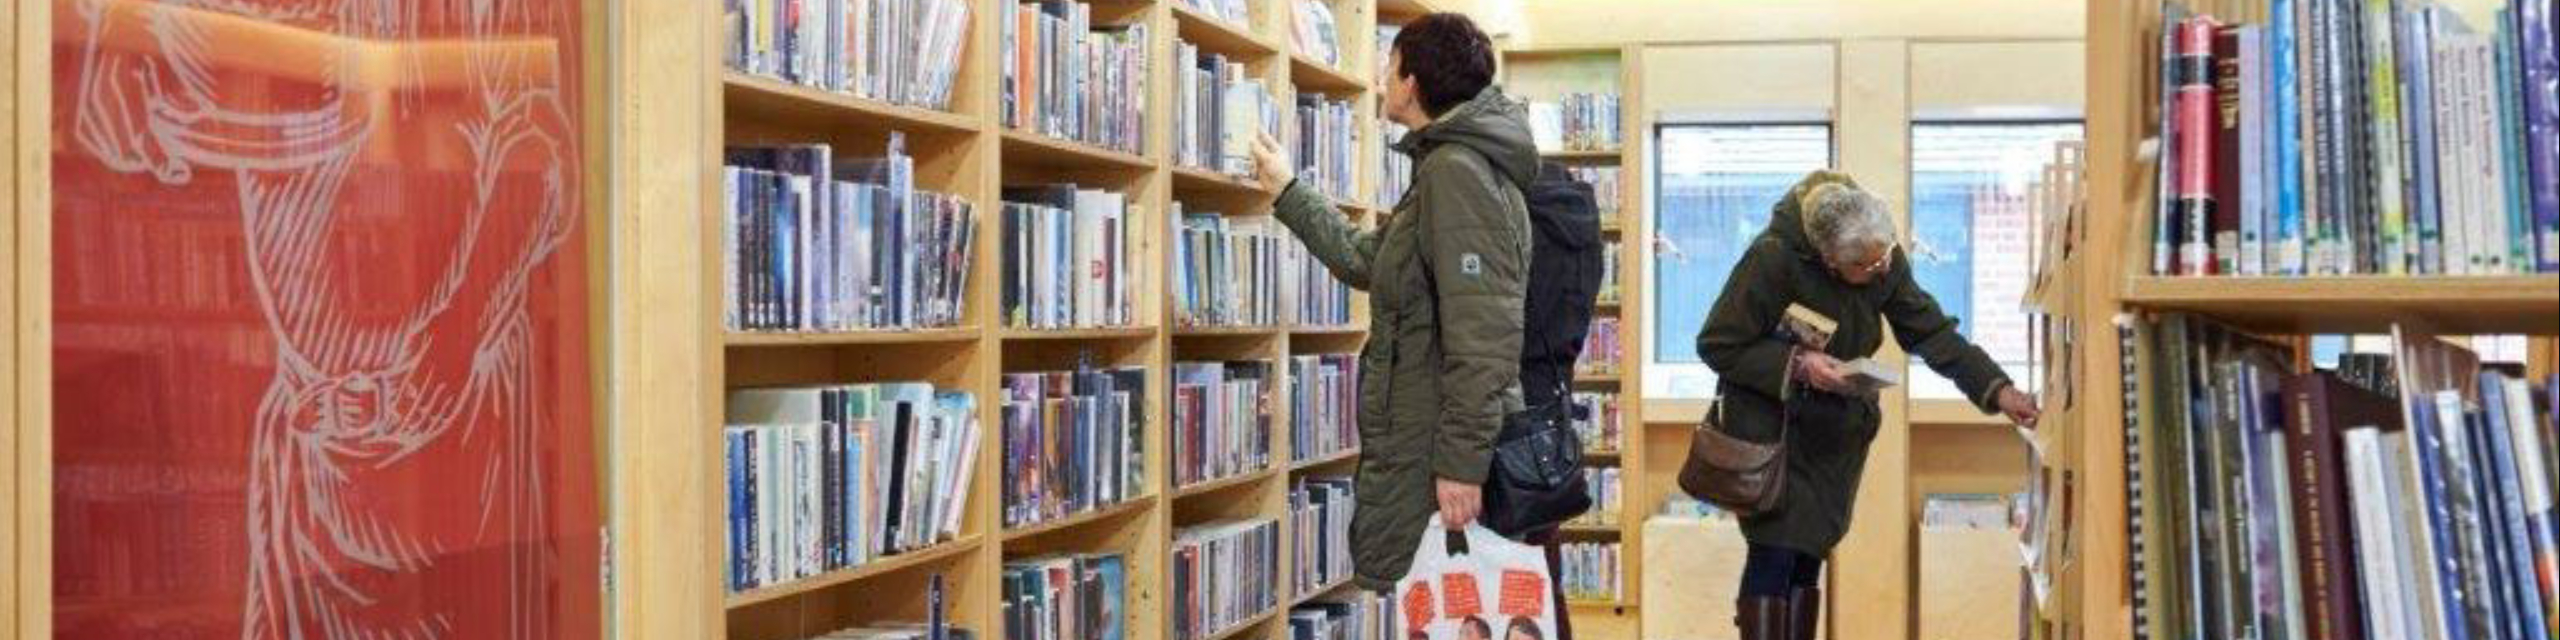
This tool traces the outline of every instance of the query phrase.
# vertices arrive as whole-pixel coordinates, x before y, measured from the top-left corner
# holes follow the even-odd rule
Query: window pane
[[[1936,298],[1945,312],[1961,321],[1960,331],[1991,354],[2019,385],[2032,390],[2043,377],[2031,368],[2031,324],[2020,303],[2032,272],[2030,245],[2038,236],[2028,209],[2028,187],[2052,160],[2056,143],[2081,139],[2081,123],[2040,123],[1915,123],[1912,129],[1911,241],[1908,250],[1916,283]],[[1915,359],[1912,392],[1914,398],[1963,398],[1954,385]]]
[[[1731,270],[1766,223],[1773,203],[1808,172],[1830,165],[1831,129],[1828,124],[1722,125],[1667,125],[1658,129],[1654,268],[1651,272],[1654,309],[1645,386],[1649,397],[1711,397],[1714,377],[1696,356],[1693,339]]]

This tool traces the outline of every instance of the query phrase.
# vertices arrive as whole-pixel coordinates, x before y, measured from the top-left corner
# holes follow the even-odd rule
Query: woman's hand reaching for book
[[[1262,189],[1274,197],[1294,179],[1293,170],[1283,155],[1277,142],[1266,133],[1257,135],[1250,152],[1254,167],[1253,178]]]

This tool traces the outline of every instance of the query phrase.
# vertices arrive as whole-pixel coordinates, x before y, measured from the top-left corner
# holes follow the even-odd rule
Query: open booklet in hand
[[[1855,395],[1872,396],[1887,388],[1900,384],[1900,374],[1882,363],[1870,358],[1860,358],[1844,363],[1845,378],[1853,387]]]

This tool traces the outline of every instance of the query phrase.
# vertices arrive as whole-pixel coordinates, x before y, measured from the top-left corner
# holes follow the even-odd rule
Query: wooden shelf
[[[1338,98],[1358,98],[1366,88],[1366,84],[1349,72],[1303,55],[1293,54],[1291,58],[1291,68],[1290,79],[1300,90],[1326,94]]]
[[[1278,470],[1276,466],[1267,466],[1263,469],[1225,478],[1197,483],[1175,489],[1174,496],[1175,501],[1180,501],[1221,492],[1230,489],[1267,480],[1274,477]]]
[[[907,570],[945,560],[976,550],[981,543],[982,535],[966,535],[947,542],[902,554],[881,558],[860,566],[827,573],[791,582],[727,595],[725,608],[735,610],[770,601],[801,595]]]
[[[2291,278],[2135,277],[2128,282],[2123,297],[2128,306],[2151,310],[2195,312],[2250,329],[2284,334],[2387,333],[2395,322],[2442,334],[2522,333],[2548,336],[2560,330],[2560,275],[2543,274],[2527,276],[2467,277],[2313,277]]]
[[[726,332],[723,342],[732,347],[764,347],[959,343],[974,341],[982,334],[977,327],[967,327],[882,331],[836,332]]]
[[[1171,332],[1176,337],[1258,336],[1268,336],[1283,333],[1284,329],[1277,325],[1259,325],[1255,326],[1210,326],[1178,327]]]
[[[1377,5],[1377,14],[1380,21],[1393,24],[1401,24],[1436,11],[1430,4],[1421,0],[1378,0]],[[1381,51],[1388,49],[1392,43],[1388,42],[1379,42],[1376,47]]]
[[[1152,337],[1157,331],[1151,327],[1111,327],[1105,328],[1049,329],[1021,328],[1004,329],[1000,335],[1002,339],[1012,341],[1059,340],[1113,340]]]
[[[1052,520],[1025,525],[1004,531],[1000,539],[1007,544],[1068,530],[1080,528],[1092,524],[1117,519],[1123,516],[1144,511],[1152,507],[1157,499],[1153,493]]]
[[[1580,535],[1617,535],[1622,533],[1622,527],[1617,523],[1613,521],[1609,523],[1603,524],[1569,523],[1560,528],[1565,534]]]
[[[962,115],[865,99],[734,71],[726,71],[722,78],[723,99],[733,118],[776,119],[819,127],[838,127],[850,125],[885,125],[891,128],[915,132],[956,134],[976,131],[979,123]]]
[[[1295,595],[1284,609],[1293,609],[1298,606],[1307,604],[1321,598],[1340,592],[1356,582],[1347,576],[1344,578],[1308,591],[1302,592]]]
[[[1540,152],[1541,158],[1571,164],[1600,164],[1620,162],[1623,158],[1623,151],[1616,149],[1606,150],[1549,150]]]
[[[1236,60],[1249,62],[1276,54],[1280,51],[1273,43],[1232,23],[1195,10],[1176,1],[1168,1],[1167,5],[1175,19],[1178,37],[1184,42],[1199,46],[1205,51],[1221,54]]]
[[[1589,373],[1577,372],[1574,377],[1574,383],[1579,384],[1591,385],[1606,384],[1617,384],[1621,382],[1620,374],[1616,372],[1598,373]]]
[[[1355,460],[1360,457],[1360,449],[1354,448],[1345,451],[1309,460],[1293,463],[1290,467],[1290,472],[1294,474],[1331,466]]]
[[[1293,325],[1289,332],[1295,336],[1313,337],[1322,336],[1339,336],[1358,335],[1366,332],[1366,328],[1358,325],[1336,326],[1319,326]]]
[[[1199,640],[1228,640],[1236,638],[1246,631],[1253,629],[1278,618],[1285,612],[1287,608],[1275,606],[1250,618],[1200,638]],[[1167,629],[1167,637],[1172,636],[1171,629]]]
[[[1082,169],[1101,168],[1139,171],[1152,169],[1154,164],[1142,156],[1075,141],[1064,140],[1025,131],[1009,130],[1003,133],[1003,161],[1008,166],[1024,166],[1063,169]]]
[[[1172,170],[1176,192],[1206,192],[1214,195],[1240,197],[1255,197],[1266,201],[1272,199],[1276,194],[1263,188],[1252,180],[1202,168],[1176,165]]]

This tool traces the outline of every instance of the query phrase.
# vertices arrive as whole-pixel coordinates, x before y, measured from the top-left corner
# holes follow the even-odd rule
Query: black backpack
[[[1577,181],[1560,165],[1548,161],[1525,193],[1534,244],[1525,295],[1520,375],[1527,410],[1507,417],[1495,445],[1494,466],[1485,486],[1484,524],[1491,530],[1512,538],[1548,529],[1589,510],[1592,505],[1582,473],[1582,442],[1572,428],[1570,382],[1593,316],[1604,266],[1598,214],[1592,186]]]

